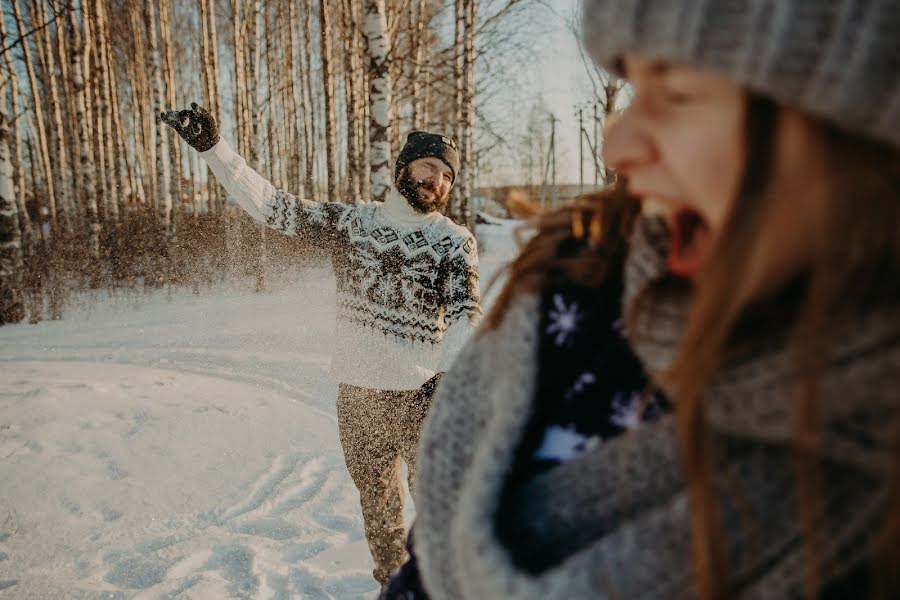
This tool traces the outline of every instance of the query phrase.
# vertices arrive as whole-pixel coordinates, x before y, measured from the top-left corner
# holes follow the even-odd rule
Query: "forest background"
[[[456,137],[462,166],[447,211],[455,221],[476,229],[476,214],[491,186],[517,187],[530,200],[558,197],[546,194],[547,181],[579,178],[600,186],[607,177],[600,159],[602,123],[618,102],[620,86],[580,56],[573,24],[579,6],[571,1],[507,0],[2,0],[0,63],[0,323],[62,318],[64,305],[80,290],[188,286],[196,290],[226,279],[253,278],[256,290],[267,291],[271,274],[317,258],[293,239],[267,234],[231,205],[199,157],[156,119],[160,111],[201,103],[219,120],[224,138],[277,186],[319,201],[381,200],[393,181],[393,162],[408,130],[427,129]]]

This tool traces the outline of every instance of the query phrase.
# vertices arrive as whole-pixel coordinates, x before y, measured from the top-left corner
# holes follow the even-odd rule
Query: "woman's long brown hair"
[[[896,306],[900,300],[900,153],[890,147],[843,133],[832,125],[817,123],[825,143],[829,175],[825,222],[817,238],[825,241],[809,269],[792,285],[798,290],[794,316],[786,327],[796,368],[794,442],[800,519],[805,531],[805,596],[817,598],[821,580],[816,542],[821,511],[818,461],[821,426],[820,403],[822,378],[827,367],[828,323],[841,315],[879,302]],[[697,285],[678,356],[666,375],[674,404],[691,505],[691,536],[698,594],[704,600],[727,597],[727,567],[713,481],[715,454],[706,417],[703,392],[716,372],[727,361],[726,344],[753,310],[750,291],[770,262],[760,243],[772,206],[778,200],[766,193],[779,109],[769,100],[749,94],[746,113],[746,164],[742,185],[719,244]],[[873,556],[887,574],[897,567],[900,541],[900,494]]]
[[[567,282],[598,286],[612,269],[620,269],[627,253],[628,239],[640,211],[640,201],[626,195],[623,185],[618,184],[598,192],[581,196],[574,201],[559,208],[540,214],[530,222],[525,231],[531,234],[517,258],[505,271],[508,277],[485,321],[485,330],[494,329],[501,323],[513,299],[523,293],[536,292],[546,285]],[[572,245],[580,239],[586,243]]]

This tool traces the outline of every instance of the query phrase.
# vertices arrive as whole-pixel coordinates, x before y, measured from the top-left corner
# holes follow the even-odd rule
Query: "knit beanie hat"
[[[648,58],[686,64],[711,71],[762,95],[831,121],[846,130],[900,146],[900,4],[895,0],[583,0],[582,38],[588,53],[601,65],[614,71],[623,54],[632,53]]]
[[[408,165],[416,159],[428,157],[435,157],[441,160],[450,167],[454,183],[459,169],[459,158],[456,144],[453,139],[439,134],[422,131],[413,131],[408,134],[406,142],[397,159],[395,169],[395,179],[402,168]]]

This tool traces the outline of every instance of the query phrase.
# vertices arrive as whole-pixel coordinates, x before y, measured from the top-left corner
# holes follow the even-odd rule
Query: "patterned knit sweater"
[[[476,335],[443,379],[423,430],[417,464],[415,545],[425,591],[434,600],[470,598],[672,599],[696,597],[691,560],[688,493],[683,477],[673,417],[669,416],[593,448],[574,459],[530,478],[514,496],[502,494],[534,408],[539,341],[539,298],[525,295],[513,304],[498,329]],[[716,464],[715,485],[729,567],[731,597],[749,599],[802,597],[804,588],[804,530],[797,511],[796,456],[790,441],[793,432],[792,365],[787,347],[775,336],[721,371],[708,390],[708,418],[720,459]],[[821,514],[816,521],[818,554],[825,591],[864,568],[871,558],[868,551],[889,509],[889,482],[895,451],[900,345],[900,306],[868,309],[834,327],[835,343],[823,384],[821,478]],[[669,301],[631,302],[665,267],[665,258],[656,252],[657,244],[638,232],[626,268],[626,307],[653,306],[660,312],[651,318],[637,318],[638,328],[626,332],[644,366],[665,364],[671,322],[682,314]],[[555,566],[534,575],[518,566],[494,527],[499,514],[528,528],[536,548],[571,548]]]
[[[445,371],[481,316],[477,246],[472,234],[439,213],[420,214],[394,189],[385,203],[312,202],[277,189],[251,167],[222,139],[213,148],[201,154],[221,184],[253,218],[284,234],[305,238],[328,251],[336,278],[336,336],[330,376],[336,381],[361,387],[386,390],[416,389],[437,372]]]

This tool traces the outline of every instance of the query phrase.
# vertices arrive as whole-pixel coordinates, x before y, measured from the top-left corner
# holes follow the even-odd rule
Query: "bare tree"
[[[219,62],[216,14],[214,0],[199,0],[200,21],[201,76],[204,104],[216,119],[221,120],[222,116],[219,101]],[[207,167],[207,176],[209,200],[209,209],[214,212],[220,212],[224,209],[225,195],[216,182],[211,172]],[[240,133],[242,130],[243,116],[237,104],[240,100],[239,95],[235,94],[236,103],[235,116],[238,132],[237,141],[240,149],[242,141]],[[235,72],[243,71],[243,56],[235,56]],[[232,10],[237,13],[238,7],[236,2],[232,2]],[[240,39],[240,29],[232,30]],[[235,45],[236,52],[240,51],[239,46]],[[234,22],[233,27],[238,23]]]
[[[109,12],[105,12],[104,30],[107,40],[105,57],[106,67],[108,73],[109,95],[111,104],[109,112],[112,121],[110,130],[114,141],[115,164],[114,168],[117,194],[114,201],[120,214],[126,210],[126,190],[130,190],[131,195],[136,195],[137,188],[133,169],[129,168],[127,152],[125,145],[126,136],[121,116],[122,106],[119,94],[119,89],[115,58],[113,53],[112,32],[110,25]]]
[[[36,31],[38,43],[46,62],[45,68],[44,89],[49,91],[49,97],[52,125],[49,129],[55,144],[51,151],[51,160],[54,164],[54,189],[57,200],[57,218],[68,228],[74,223],[74,208],[72,204],[71,187],[66,176],[69,172],[69,154],[66,142],[66,130],[63,124],[62,111],[56,67],[56,60],[51,41],[51,30],[44,0],[35,0],[35,13],[39,23],[45,24],[40,32]],[[56,28],[57,37],[61,38],[62,29],[57,21]]]
[[[460,169],[458,186],[461,190],[462,201],[458,207],[457,217],[460,223],[474,231],[474,223],[471,207],[473,188],[473,134],[475,114],[475,87],[474,76],[476,53],[475,45],[476,25],[476,17],[478,5],[478,0],[463,0],[465,29],[463,37],[463,49],[462,74],[463,82],[461,132],[458,142],[461,146]]]
[[[12,5],[19,36],[23,39],[22,47],[25,66],[31,90],[32,102],[37,128],[37,140],[40,165],[46,188],[52,226],[57,228],[57,213],[56,198],[54,192],[54,185],[49,154],[49,148],[43,114],[43,110],[40,101],[41,96],[30,51],[30,45],[26,37],[25,27],[22,18],[18,0],[13,0]]]
[[[357,49],[360,44],[359,28],[356,21],[353,3],[349,0],[341,0],[341,20],[343,31],[343,39],[342,50],[344,61],[344,80],[347,123],[347,151],[348,163],[347,172],[349,196],[354,199],[359,198],[361,193],[360,182],[361,173],[359,160],[360,156],[359,146],[360,134],[360,92],[358,85],[359,80],[357,76],[360,61]]]
[[[320,45],[325,113],[326,162],[327,196],[331,201],[336,198],[337,181],[336,150],[336,132],[334,98],[335,91],[334,80],[334,71],[331,48],[332,42],[332,25],[330,0],[320,0]]]
[[[156,15],[157,3],[165,0],[151,0],[146,4],[147,27],[149,47],[151,75],[153,83],[153,120],[153,134],[155,142],[155,157],[157,168],[157,192],[158,196],[155,200],[160,222],[167,234],[171,232],[172,221],[171,216],[172,209],[171,180],[167,140],[168,134],[167,128],[161,124],[156,116],[165,109],[166,102],[163,86],[162,64],[158,41],[157,28],[158,20]]]
[[[392,185],[391,148],[388,132],[391,122],[391,82],[388,76],[389,68],[387,38],[386,40],[387,27],[384,4],[384,0],[366,0],[365,9],[364,31],[368,58],[370,127],[370,153],[369,160],[371,171],[370,175],[372,199],[379,201],[384,201]]]
[[[6,93],[10,87],[8,77],[4,77],[0,87],[0,325],[19,322],[24,318],[22,247],[19,220],[19,209],[15,198],[13,186],[13,174],[9,148],[10,130],[10,123],[7,111]]]
[[[304,136],[305,162],[305,197],[315,200],[314,171],[316,152],[316,128],[313,116],[314,109],[312,87],[311,49],[313,44],[312,37],[312,7],[311,0],[303,0],[303,42],[300,47],[305,49],[304,58],[300,65],[302,71],[303,89],[302,105]]]
[[[31,243],[31,224],[25,203],[25,174],[22,156],[22,143],[17,119],[12,122],[4,111],[5,124],[8,142],[12,144],[12,165],[13,171],[11,185],[14,183],[15,199],[25,244]],[[16,115],[19,95],[19,89],[18,76],[13,66],[12,53],[8,51],[3,53],[6,70],[6,82],[9,86],[9,99],[12,109],[11,114]],[[0,18],[0,41],[6,46],[7,32],[4,21]],[[0,97],[5,112],[6,102],[6,97],[4,93]],[[12,134],[8,135],[11,127]]]
[[[91,150],[88,134],[86,99],[87,94],[84,70],[89,40],[86,35],[83,40],[73,3],[69,4],[69,16],[71,28],[71,70],[75,103],[75,118],[78,128],[81,172],[77,175],[80,179],[81,205],[85,207],[89,226],[90,254],[96,260],[100,258],[99,235],[101,228],[97,206],[94,181],[90,160]],[[82,14],[82,22],[86,16]]]
[[[295,75],[299,49],[298,40],[301,25],[297,8],[297,3],[293,0],[286,0],[289,18],[287,27],[288,45],[286,56],[285,72],[290,90],[289,129],[292,138],[288,179],[293,187],[299,191],[303,190],[300,167],[301,157],[300,150],[302,129],[300,111],[301,104],[302,84],[298,85]]]
[[[170,0],[159,0],[160,36],[163,65],[162,73],[165,84],[165,102],[167,107],[176,107],[176,85],[174,53],[174,44],[172,36],[171,11]],[[171,168],[171,178],[169,192],[173,199],[173,209],[170,214],[170,230],[174,232],[176,225],[177,206],[181,199],[181,188],[183,176],[181,165],[180,145],[175,137],[166,130],[166,137],[168,156]]]

